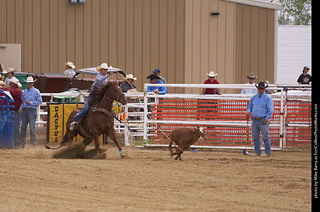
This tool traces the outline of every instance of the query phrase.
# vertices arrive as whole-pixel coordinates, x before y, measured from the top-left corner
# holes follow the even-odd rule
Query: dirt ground
[[[121,160],[118,151],[112,144],[102,146],[106,149],[107,158],[102,160],[84,159],[52,159],[53,150],[47,150],[40,144],[34,149],[0,149],[0,205],[1,211],[200,211],[306,211],[311,211],[311,158],[310,147],[284,151],[273,151],[271,157],[243,156],[241,151],[211,151],[185,152],[182,156],[183,161],[174,161],[165,149],[149,149],[145,150],[132,147],[125,148],[128,157]]]

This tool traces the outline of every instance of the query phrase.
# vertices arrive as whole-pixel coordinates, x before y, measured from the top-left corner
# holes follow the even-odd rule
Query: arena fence
[[[169,134],[172,130],[178,127],[195,127],[200,126],[204,127],[208,139],[205,140],[201,139],[191,147],[202,148],[234,148],[238,149],[249,148],[253,148],[253,143],[251,135],[251,121],[249,121],[249,142],[247,142],[246,135],[246,129],[247,123],[245,115],[248,103],[252,95],[231,94],[215,95],[183,94],[176,94],[156,95],[146,91],[147,86],[153,86],[150,84],[145,84],[145,92],[127,93],[126,96],[129,100],[133,99],[119,111],[118,117],[123,119],[122,123],[115,120],[115,131],[124,133],[125,141],[126,146],[132,145],[145,146],[168,146],[169,140],[164,136]],[[268,89],[272,91],[282,91],[272,95],[274,106],[274,113],[270,121],[270,137],[273,149],[281,149],[292,146],[299,146],[311,143],[311,86],[306,86],[270,85]],[[164,87],[189,88],[200,88],[257,89],[253,86],[234,84],[219,84],[215,85],[193,84],[189,85],[181,84],[165,84]],[[38,126],[47,124],[46,117],[48,113],[44,110],[48,102],[43,102],[38,111],[38,117],[37,122]],[[49,93],[43,93],[42,96],[49,96],[62,95],[59,93],[53,94]],[[84,92],[84,96],[89,95]],[[83,100],[83,96],[78,99]]]
[[[201,139],[192,146],[195,148],[225,148],[242,149],[246,148],[250,149],[254,148],[253,141],[251,135],[251,120],[249,123],[249,142],[247,142],[247,134],[246,132],[247,122],[245,114],[249,102],[252,95],[238,95],[234,94],[216,95],[176,94],[156,95],[146,92],[147,86],[152,86],[152,84],[145,84],[144,103],[144,146],[167,146],[170,141],[165,137],[174,129],[178,127],[195,127],[200,126],[204,127],[207,136],[206,140]],[[269,90],[280,90],[280,94],[271,95],[274,105],[274,113],[270,120],[269,133],[271,144],[273,150],[279,150],[291,146],[303,145],[311,142],[311,102],[310,95],[304,94],[311,91],[302,91],[302,88],[295,86],[281,86],[271,85]],[[205,85],[201,84],[197,85],[168,85],[167,83],[166,87],[192,88],[224,88],[237,89],[241,88],[252,89],[256,89],[255,87],[243,85]],[[292,90],[299,90],[298,94],[294,95],[289,95]]]

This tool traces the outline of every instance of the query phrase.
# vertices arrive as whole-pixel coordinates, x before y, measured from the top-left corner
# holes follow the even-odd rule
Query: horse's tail
[[[58,149],[66,145],[67,140],[68,142],[68,137],[66,132],[62,141],[61,141],[59,146],[54,148],[49,146],[50,145],[45,145],[44,144],[45,148],[50,149]]]

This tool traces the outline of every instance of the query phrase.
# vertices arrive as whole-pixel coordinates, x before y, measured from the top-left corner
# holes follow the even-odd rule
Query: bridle
[[[119,103],[120,100],[124,95],[122,92],[118,97],[117,99],[113,100],[108,97],[105,95],[105,97],[108,101],[112,102],[113,101],[118,101]],[[110,87],[109,86],[109,88],[110,88]]]

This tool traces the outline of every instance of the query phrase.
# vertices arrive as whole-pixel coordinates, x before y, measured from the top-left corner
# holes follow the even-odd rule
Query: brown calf
[[[173,154],[172,147],[172,142],[170,142],[169,145],[168,149],[170,152],[170,156],[173,157],[173,155],[177,155],[175,159],[176,161],[179,157],[179,160],[181,160],[181,154],[188,148],[197,141],[200,137],[201,136],[202,138],[206,138],[205,132],[202,127],[200,127],[195,128],[178,128],[172,131],[169,136],[171,140],[172,141],[179,147],[175,149],[177,150]]]

